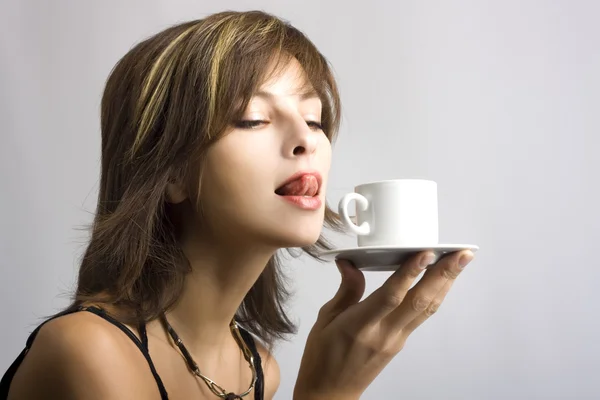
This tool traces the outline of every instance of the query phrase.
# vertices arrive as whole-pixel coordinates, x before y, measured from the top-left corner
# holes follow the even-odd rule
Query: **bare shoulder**
[[[53,398],[70,399],[102,399],[161,398],[145,358],[134,343],[120,329],[101,318],[88,312],[79,312],[60,317],[45,324],[40,330],[11,384],[8,400]]]
[[[257,339],[255,339],[257,350],[261,358],[264,376],[264,387],[265,389],[264,398],[268,400],[273,398],[280,385],[280,369],[278,363],[274,357],[264,345]]]

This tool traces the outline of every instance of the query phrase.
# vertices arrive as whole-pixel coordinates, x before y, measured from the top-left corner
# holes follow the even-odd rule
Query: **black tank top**
[[[95,307],[80,307],[76,309],[64,311],[50,318],[36,328],[31,334],[27,340],[25,349],[19,355],[6,372],[0,381],[0,400],[6,400],[12,380],[18,368],[24,359],[41,327],[47,322],[58,317],[75,312],[82,311],[88,311],[104,319],[118,328],[128,336],[141,351],[149,365],[152,374],[156,382],[161,396],[161,400],[168,400],[168,395],[160,377],[157,372],[149,353],[148,346],[148,340],[145,323],[139,326],[140,339],[128,328],[105,312],[103,309]],[[253,337],[245,330],[240,327],[240,334],[253,354],[254,358],[257,375],[257,380],[254,389],[255,395],[254,400],[263,400],[264,396],[264,380],[261,359],[256,347]]]

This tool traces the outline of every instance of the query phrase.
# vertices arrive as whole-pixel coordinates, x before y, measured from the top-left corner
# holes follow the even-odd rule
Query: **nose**
[[[316,152],[318,140],[316,131],[311,130],[303,119],[290,125],[286,142],[284,146],[284,152],[286,157],[295,158],[295,157],[311,155]]]

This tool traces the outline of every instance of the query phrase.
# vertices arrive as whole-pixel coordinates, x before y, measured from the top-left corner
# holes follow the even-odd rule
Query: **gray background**
[[[308,34],[334,65],[345,109],[340,139],[336,147],[328,197],[333,205],[357,183],[380,179],[416,177],[433,179],[439,183],[440,241],[475,243],[483,249],[458,282],[439,313],[412,336],[405,349],[365,392],[364,399],[599,399],[600,337],[597,245],[600,201],[598,148],[600,128],[600,3],[596,1],[474,1],[264,1],[81,1],[3,0],[0,4],[0,270],[0,371],[4,371],[23,346],[27,333],[43,318],[66,304],[87,235],[81,228],[92,219],[99,172],[99,102],[104,81],[113,65],[135,42],[173,23],[225,9],[263,9],[287,19]],[[294,317],[300,324],[299,336],[276,348],[283,379],[276,399],[290,399],[306,336],[321,305],[335,293],[340,279],[335,266],[302,259],[290,261],[290,278],[297,293],[292,304]],[[369,292],[382,283],[388,273],[368,273]],[[352,244],[353,238],[337,237],[337,244]]]

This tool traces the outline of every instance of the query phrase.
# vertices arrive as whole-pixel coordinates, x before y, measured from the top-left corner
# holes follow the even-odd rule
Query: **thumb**
[[[332,299],[323,306],[319,318],[321,323],[328,324],[342,312],[351,306],[359,302],[365,291],[365,281],[364,274],[347,260],[335,260],[342,277],[340,286],[337,292]]]

